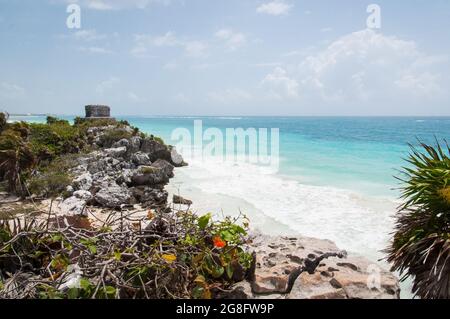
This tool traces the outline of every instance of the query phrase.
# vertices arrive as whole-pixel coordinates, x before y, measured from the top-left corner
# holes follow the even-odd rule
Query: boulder
[[[140,186],[147,185],[149,186],[162,184],[166,184],[170,181],[168,180],[173,177],[173,171],[174,167],[168,162],[164,160],[158,160],[150,166],[140,166],[136,172],[131,178],[133,186]]]
[[[168,195],[167,191],[155,188],[152,188],[148,186],[138,186],[130,189],[132,195],[136,200],[139,203],[143,204],[143,206],[148,206],[154,204],[158,205],[166,202]]]
[[[127,153],[127,148],[124,146],[119,147],[106,149],[103,151],[109,156],[116,159],[119,158],[123,158],[126,153]]]
[[[75,191],[73,194],[76,198],[81,199],[87,201],[91,200],[92,199],[92,195],[91,192],[84,190],[77,190],[79,191]]]
[[[92,186],[93,180],[91,175],[90,172],[85,172],[73,180],[73,184],[77,190],[89,190]]]
[[[72,196],[59,203],[57,207],[60,212],[65,215],[78,215],[87,216],[87,212],[85,211],[86,201],[75,196]]]
[[[188,206],[192,205],[193,202],[190,200],[184,198],[178,195],[175,195],[174,193],[172,201],[175,204],[188,205]]]
[[[115,148],[124,147],[128,148],[130,144],[130,141],[127,139],[122,139],[117,142],[113,143],[112,148]]]
[[[337,246],[331,241],[302,237],[274,237],[257,234],[250,242],[249,249],[255,253],[255,259],[254,270],[250,277],[253,298],[258,298],[262,295],[280,295],[290,299],[337,299],[341,298],[350,299],[399,299],[399,286],[398,279],[391,273],[383,269],[376,263],[372,262],[365,258],[352,254],[348,256],[347,252],[339,250]]]
[[[167,146],[160,143],[150,138],[146,138],[142,140],[142,142],[140,150],[148,155],[151,161],[153,162],[159,159],[163,159],[169,161],[171,160],[171,154]]]
[[[170,152],[170,154],[171,164],[177,167],[187,166],[187,165],[184,161],[183,157],[178,153],[175,147],[173,147]]]
[[[149,157],[146,153],[140,152],[136,152],[138,153],[134,153],[131,157],[131,159],[133,163],[139,166],[147,166],[151,165],[151,162]]]
[[[137,152],[141,149],[142,138],[138,136],[134,136],[130,138],[129,143],[127,150],[128,154],[131,155]]]
[[[115,208],[119,207],[124,204],[129,204],[131,197],[131,195],[127,187],[120,186],[114,183],[97,191],[94,197],[95,201],[101,206],[111,208]]]

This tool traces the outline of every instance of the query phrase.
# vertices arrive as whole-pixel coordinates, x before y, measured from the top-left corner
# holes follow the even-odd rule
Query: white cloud
[[[262,85],[268,87],[272,96],[276,97],[280,99],[285,98],[297,98],[299,95],[299,83],[294,79],[289,76],[286,70],[280,67],[276,67],[274,71],[267,75],[262,81]]]
[[[220,30],[215,33],[215,37],[216,37],[225,41],[225,44],[227,48],[231,51],[237,50],[240,47],[246,44],[247,40],[247,38],[245,34],[238,32],[233,31],[232,29],[225,28]]]
[[[174,32],[169,31],[164,34],[159,36],[143,35],[134,35],[134,46],[130,51],[133,56],[138,57],[143,57],[148,56],[149,51],[153,48],[159,48],[170,47],[181,48],[184,52],[186,56],[191,57],[204,57],[208,55],[208,45],[201,41],[190,40],[186,40],[182,38],[177,37]]]
[[[112,89],[118,84],[120,83],[120,78],[116,77],[110,77],[110,78],[98,84],[96,88],[96,92],[101,95],[105,94],[108,91]]]
[[[61,0],[67,3],[79,3],[83,7],[94,10],[98,10],[102,11],[109,10],[136,9],[144,9],[153,4],[167,5],[171,4],[172,0]]]
[[[88,53],[93,54],[113,54],[113,51],[110,50],[105,48],[99,47],[82,47],[78,48],[79,51]]]
[[[414,42],[402,40],[392,36],[387,36],[368,29],[352,33],[338,39],[332,43],[324,50],[315,55],[308,56],[299,66],[300,74],[308,75],[303,79],[303,83],[318,90],[324,98],[339,99],[369,98],[402,93],[408,95],[412,93],[422,95],[436,93],[439,86],[437,82],[438,76],[430,74],[428,70],[418,66],[423,65],[425,61],[430,62],[430,57],[420,52]],[[399,88],[407,89],[413,85],[417,90],[413,91],[398,92]],[[423,81],[429,83],[424,86]]]
[[[282,65],[282,63],[280,62],[268,62],[264,63],[258,63],[252,64],[249,66],[260,68],[274,67],[278,67]]]
[[[127,97],[128,95],[129,100],[133,101],[131,102],[140,103],[145,102],[146,100],[137,95],[135,92],[128,92]]]
[[[9,99],[13,100],[21,98],[25,96],[25,89],[19,85],[6,82],[0,82],[0,98]]]
[[[443,96],[448,80],[444,81],[439,67],[448,62],[447,58],[442,56],[436,57],[424,54],[418,48],[415,42],[403,40],[393,36],[388,36],[368,29],[349,34],[337,39],[325,48],[306,55],[299,55],[297,63],[286,68],[277,67],[263,79],[262,84],[274,96],[281,99],[298,97],[310,104],[319,105],[338,105],[346,107],[351,104],[386,106],[386,110],[379,110],[379,112],[389,113],[388,105],[395,103],[411,103],[420,100],[427,101],[431,98],[437,98]],[[288,55],[292,58],[298,55],[290,54]]]
[[[161,36],[154,37],[152,40],[153,45],[159,47],[173,46],[182,45],[181,41],[178,40],[173,32],[170,31],[165,34]]]
[[[187,56],[192,57],[198,58],[201,57],[205,57],[209,54],[207,52],[208,48],[208,45],[200,41],[188,41],[183,44],[184,49]]]
[[[265,3],[259,6],[256,10],[258,13],[262,13],[272,15],[278,16],[280,15],[284,15],[288,14],[291,9],[294,6],[281,0],[276,0],[271,2]]]
[[[214,91],[207,94],[207,99],[210,101],[226,105],[232,105],[247,102],[253,99],[253,95],[243,89],[235,88],[228,89],[221,91]]]
[[[74,38],[78,40],[87,41],[93,41],[105,39],[107,36],[103,34],[99,34],[95,29],[89,29],[85,30],[80,30],[73,33]]]

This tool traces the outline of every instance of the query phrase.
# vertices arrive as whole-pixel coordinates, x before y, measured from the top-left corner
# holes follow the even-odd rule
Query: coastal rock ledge
[[[237,283],[229,292],[225,293],[220,297],[227,299],[399,299],[400,291],[398,279],[391,273],[381,268],[378,264],[374,263],[363,257],[351,254],[341,250],[331,241],[304,237],[275,237],[259,234],[253,234],[248,247],[253,253],[255,261],[248,280]]]

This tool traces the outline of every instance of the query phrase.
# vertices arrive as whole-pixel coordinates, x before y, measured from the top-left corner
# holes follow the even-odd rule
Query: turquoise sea
[[[169,144],[177,144],[171,138],[172,132],[177,128],[193,129],[194,120],[202,120],[203,128],[217,128],[224,132],[228,128],[278,128],[280,133],[279,146],[280,165],[278,172],[271,171],[260,165],[246,161],[229,163],[220,161],[215,156],[188,159],[190,166],[176,170],[176,176],[169,186],[169,190],[194,200],[194,209],[200,213],[212,211],[219,214],[236,215],[242,212],[249,217],[254,228],[273,234],[298,234],[334,240],[341,248],[364,255],[376,262],[384,256],[381,250],[386,247],[393,227],[392,217],[398,204],[398,181],[393,177],[399,175],[398,171],[405,163],[403,159],[409,151],[408,143],[417,144],[418,140],[433,144],[436,139],[450,139],[450,118],[445,117],[242,117],[116,117],[125,119],[145,132],[160,136]],[[11,118],[18,120],[44,121],[43,117]]]

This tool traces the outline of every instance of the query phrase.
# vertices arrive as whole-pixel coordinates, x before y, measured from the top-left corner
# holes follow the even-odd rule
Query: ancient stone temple
[[[86,118],[110,118],[110,107],[105,105],[87,105],[85,106]]]

